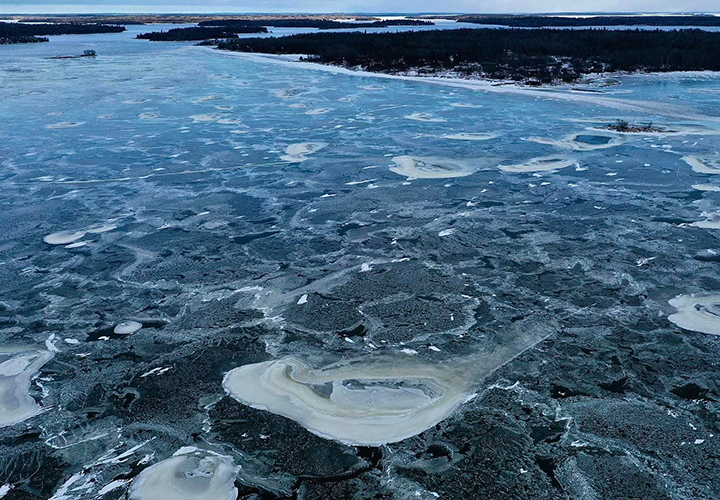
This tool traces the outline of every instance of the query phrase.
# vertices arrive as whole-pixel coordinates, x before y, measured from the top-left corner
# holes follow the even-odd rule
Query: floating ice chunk
[[[79,126],[85,123],[83,122],[59,122],[61,123],[50,124],[45,126],[46,129],[60,129],[71,128]]]
[[[88,227],[85,231],[88,233],[95,234],[99,234],[111,231],[117,228],[117,226],[113,224],[99,224]]]
[[[124,321],[117,324],[113,330],[115,334],[125,335],[132,334],[138,331],[142,328],[142,324],[136,321],[128,320],[130,321]]]
[[[455,232],[455,229],[453,228],[449,228],[451,229],[446,229],[439,232],[438,235],[438,236],[443,237],[451,235]]]
[[[485,141],[493,139],[498,137],[498,135],[493,133],[458,133],[454,134],[447,134],[442,136],[442,138],[447,139],[455,140],[476,141]]]
[[[720,174],[720,158],[710,158],[693,155],[689,155],[682,158],[685,162],[691,166],[692,170],[699,173],[712,174]]]
[[[305,114],[308,115],[312,116],[324,114],[329,112],[332,109],[324,108],[316,108],[318,109],[314,109],[306,111]]]
[[[498,167],[504,172],[517,173],[551,171],[568,167],[577,163],[577,159],[569,156],[555,155],[534,158],[524,163],[512,165],[502,165]]]
[[[40,412],[40,407],[28,393],[33,376],[38,372],[43,365],[53,357],[53,352],[44,349],[22,348],[0,348],[0,427],[14,425],[34,416]]]
[[[159,118],[159,114],[155,112],[145,112],[138,115],[138,118],[142,120],[150,120],[157,119]]]
[[[446,122],[445,118],[436,117],[428,113],[416,112],[409,115],[406,115],[405,118],[411,120],[425,122],[437,123]]]
[[[299,299],[297,302],[298,305],[302,305],[308,302],[308,294],[303,294]]]
[[[539,137],[531,137],[526,140],[543,144],[579,151],[588,151],[613,147],[621,144],[625,141],[621,135],[601,132],[584,132],[569,135],[560,140],[556,140]]]
[[[700,191],[719,192],[720,192],[720,186],[715,185],[711,184],[693,184],[692,188]]]
[[[478,104],[464,103],[459,103],[455,102],[457,103],[450,103],[450,106],[458,108],[482,108],[483,106]]]
[[[43,239],[44,242],[51,245],[66,245],[75,242],[80,239],[84,237],[86,233],[85,231],[62,231],[45,236]]]
[[[704,220],[691,223],[690,226],[709,229],[720,229],[720,212],[703,212],[701,215],[706,218]]]
[[[234,463],[231,458],[191,448],[180,450],[176,455],[158,463],[144,470],[134,479],[129,491],[129,499],[134,500],[232,500],[237,499],[238,491],[234,485],[236,474]]]
[[[71,249],[83,247],[87,245],[87,242],[75,242],[64,247],[67,249]]]
[[[668,317],[669,321],[686,330],[715,335],[720,335],[720,294],[710,294],[706,295],[680,295],[670,300],[668,303],[678,311]]]
[[[327,146],[327,143],[319,142],[306,142],[304,143],[296,143],[288,146],[285,151],[285,155],[281,156],[281,160],[288,162],[302,162],[308,160],[307,156],[320,150]]]
[[[396,165],[390,168],[391,171],[409,178],[425,178],[423,179],[463,177],[470,175],[478,169],[467,161],[444,158],[429,157],[397,156],[391,159]]]
[[[208,114],[202,114],[194,115],[190,116],[194,123],[212,122],[217,121],[222,118],[223,118],[223,114],[213,113]]]
[[[368,263],[363,263],[361,266],[360,272],[368,272],[372,270],[372,268],[370,264]]]
[[[239,367],[226,374],[222,385],[232,397],[245,404],[291,418],[319,436],[334,439],[348,444],[373,446],[400,441],[417,434],[443,420],[466,399],[470,392],[466,377],[462,373],[442,365],[427,363],[414,356],[399,358],[374,358],[335,364],[315,370],[293,357]]]

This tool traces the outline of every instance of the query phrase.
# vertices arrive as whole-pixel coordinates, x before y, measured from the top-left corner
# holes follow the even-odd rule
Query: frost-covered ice
[[[714,335],[720,335],[720,294],[710,294],[706,295],[680,295],[670,300],[668,303],[678,311],[668,317],[671,322],[684,329],[692,331]]]
[[[524,163],[511,165],[503,165],[499,166],[499,169],[505,172],[512,173],[527,173],[547,171],[551,171],[569,167],[577,163],[577,159],[571,156],[553,155],[534,158]]]
[[[43,365],[53,357],[53,352],[49,350],[26,348],[16,348],[0,347],[0,427],[10,426],[31,418],[40,412],[40,407],[37,403],[28,393],[33,378]]]
[[[194,449],[185,450],[181,449],[175,455],[144,470],[134,479],[129,490],[129,499],[137,500],[236,500],[239,491],[234,485],[236,472],[234,464],[231,458],[217,454]]]
[[[302,162],[307,160],[309,155],[317,152],[327,146],[327,144],[322,142],[305,142],[303,143],[296,143],[288,146],[285,151],[286,154],[280,157],[283,161],[292,162]]]

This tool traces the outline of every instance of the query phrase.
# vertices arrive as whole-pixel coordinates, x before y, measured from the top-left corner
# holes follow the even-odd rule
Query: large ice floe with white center
[[[547,171],[551,171],[569,167],[577,163],[577,159],[571,156],[557,155],[553,155],[534,158],[526,162],[520,164],[506,165],[499,166],[500,170],[510,173],[529,173]]]
[[[281,160],[293,163],[306,161],[308,159],[308,155],[312,154],[324,148],[328,144],[321,142],[306,142],[304,143],[296,143],[288,146],[285,151],[285,155],[281,156]]]
[[[492,159],[465,160],[436,157],[417,157],[404,155],[392,158],[392,160],[395,165],[390,167],[391,171],[400,175],[405,176],[410,179],[433,179],[462,177],[469,176],[481,168],[492,163]]]
[[[270,361],[242,366],[227,373],[222,385],[229,395],[243,404],[290,418],[317,435],[352,445],[373,446],[397,442],[418,434],[444,420],[463,403],[473,398],[476,384],[497,368],[551,334],[545,329],[535,329],[515,336],[508,336],[497,347],[451,362],[429,362],[418,357],[403,355],[374,355],[337,362],[320,368],[315,368],[293,356]]]
[[[38,414],[42,409],[28,392],[33,378],[43,365],[53,357],[53,353],[49,350],[30,348],[6,348],[0,347],[0,428],[20,423]]]
[[[670,300],[668,303],[678,311],[668,317],[671,322],[683,329],[703,333],[714,335],[720,335],[720,294],[710,294],[706,295],[680,295]]]
[[[213,452],[203,451],[189,447],[178,450],[173,456],[154,465],[144,470],[135,478],[129,491],[129,499],[136,500],[232,500],[237,499],[238,491],[234,484],[236,473],[234,464],[231,458]]]

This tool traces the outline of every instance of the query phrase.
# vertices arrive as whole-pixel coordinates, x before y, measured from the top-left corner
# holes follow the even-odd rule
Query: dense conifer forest
[[[19,43],[30,43],[48,41],[48,38],[37,38],[44,36],[71,34],[116,33],[126,31],[125,26],[98,24],[78,24],[74,23],[56,24],[37,24],[15,23],[0,23],[0,44]]]
[[[305,28],[336,29],[356,28],[360,29],[371,28],[379,28],[391,26],[431,26],[435,24],[429,21],[409,19],[383,20],[364,22],[345,22],[325,19],[303,18],[278,18],[274,19],[244,20],[226,19],[202,21],[198,24],[201,26],[216,26],[232,28],[247,26],[295,27]]]
[[[214,28],[204,27],[174,28],[167,31],[151,32],[137,35],[137,39],[145,39],[153,41],[193,41],[213,39],[227,39],[238,38],[237,33],[266,33],[267,29],[261,26],[242,26],[232,28],[218,27]]]
[[[484,15],[480,16],[462,16],[455,19],[459,21],[487,25],[497,25],[513,27],[606,27],[619,26],[692,27],[703,27],[720,26],[720,16],[706,15],[662,16],[604,16],[570,17],[527,15]]]
[[[390,73],[413,71],[430,74],[451,70],[462,76],[480,76],[495,79],[508,79],[532,83],[572,82],[589,73],[617,71],[648,71],[657,72],[699,70],[720,71],[720,34],[697,30],[666,31],[616,30],[488,29],[466,29],[395,33],[315,33],[276,38],[253,38],[219,42],[219,49],[235,51],[281,54],[304,54],[309,61]]]

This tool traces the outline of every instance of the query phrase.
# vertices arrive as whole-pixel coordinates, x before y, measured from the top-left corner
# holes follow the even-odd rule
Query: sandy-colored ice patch
[[[559,140],[540,137],[531,137],[526,140],[534,142],[577,151],[588,151],[613,147],[620,145],[624,142],[623,136],[617,134],[602,132],[586,132],[570,134]]]
[[[178,450],[175,455],[144,470],[134,479],[129,490],[129,499],[134,500],[236,500],[238,492],[234,485],[236,474],[236,469],[231,458],[214,453],[191,448]]]
[[[57,129],[61,129],[77,127],[85,123],[83,122],[58,122],[60,123],[50,124],[45,126],[46,129],[50,129],[54,130]]]
[[[720,157],[715,157],[711,158],[694,155],[683,156],[682,160],[691,166],[692,170],[699,173],[712,174],[720,174]]]
[[[316,370],[292,356],[278,360],[242,366],[231,371],[224,378],[223,387],[233,398],[252,407],[264,409],[293,419],[315,434],[353,445],[375,446],[399,441],[417,434],[443,420],[471,394],[467,378],[459,371],[437,364],[432,364],[413,357],[376,358],[339,363]]]
[[[447,139],[455,140],[474,141],[485,141],[493,139],[498,137],[498,135],[494,133],[458,133],[454,134],[447,134],[440,137]]]
[[[288,146],[285,151],[285,155],[281,156],[281,160],[288,162],[302,162],[308,160],[307,156],[320,150],[327,146],[327,143],[319,142],[306,142],[304,143],[296,143]]]
[[[499,166],[499,169],[505,172],[514,173],[526,173],[546,171],[551,171],[569,167],[577,163],[577,159],[571,156],[555,155],[534,158],[524,163],[511,165],[503,165]]]
[[[424,122],[437,123],[446,122],[445,118],[436,117],[432,114],[419,112],[416,112],[405,116],[406,119],[411,120]]]
[[[53,357],[53,353],[49,350],[28,348],[6,348],[0,347],[0,427],[5,427],[19,423],[38,414],[41,408],[28,393],[33,378],[43,365]]]
[[[710,294],[706,295],[680,295],[670,300],[668,303],[678,311],[668,317],[669,321],[686,330],[715,335],[720,335],[720,294]]]
[[[389,168],[393,172],[405,176],[410,179],[432,179],[462,177],[470,175],[477,171],[480,165],[467,160],[458,160],[446,158],[430,157],[399,156],[391,159],[395,165]]]

